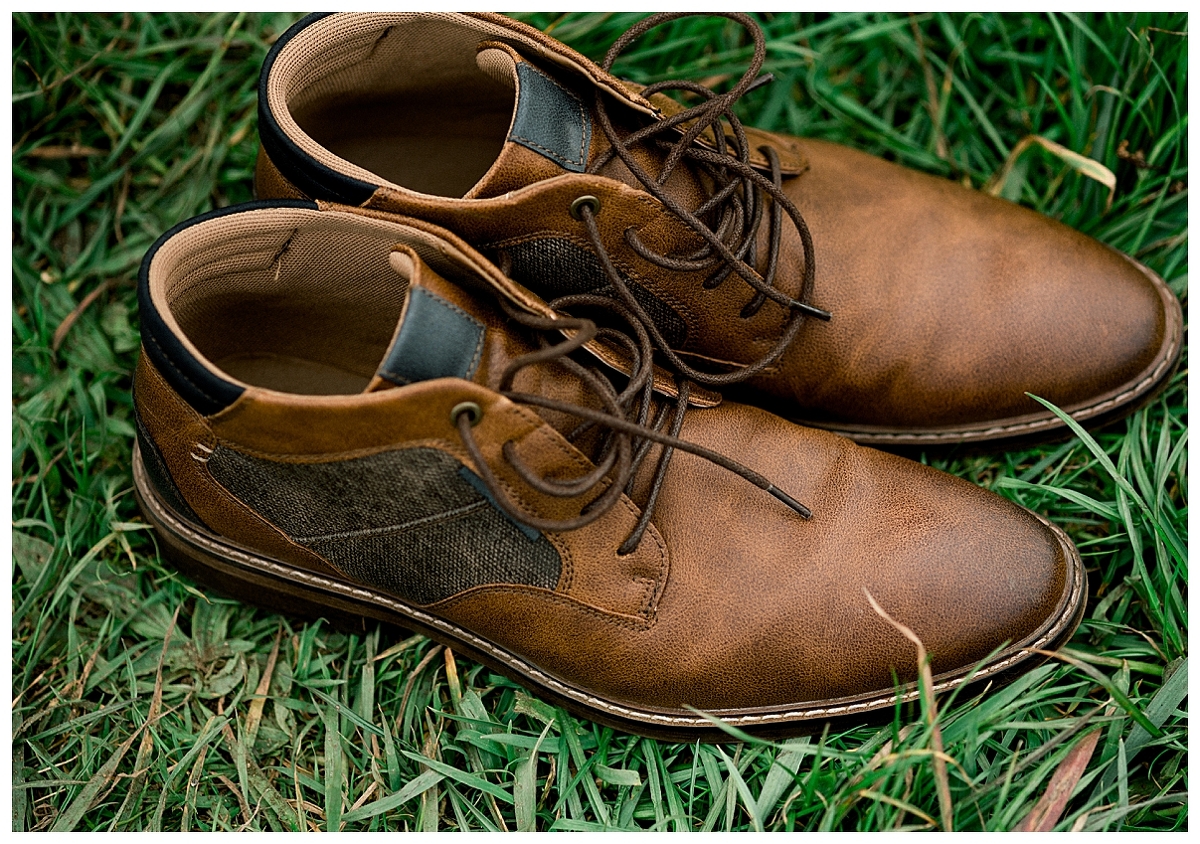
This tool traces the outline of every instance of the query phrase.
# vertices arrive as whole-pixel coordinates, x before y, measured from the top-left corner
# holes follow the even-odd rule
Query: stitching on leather
[[[309,554],[332,571],[349,580],[348,576],[337,566],[323,556],[304,546],[293,541],[263,516],[234,495],[214,478],[206,465],[207,461],[197,461],[196,469],[203,480],[215,488],[217,494],[224,497],[229,504],[239,509],[251,519],[286,543],[295,547],[299,552]],[[206,431],[208,436],[212,436],[211,432]],[[188,503],[185,497],[184,502]]]
[[[579,159],[575,160],[561,155],[555,151],[546,148],[532,140],[518,135],[511,135],[513,139],[530,145],[557,161],[576,166],[583,166],[586,162],[586,144],[588,133],[584,131],[581,136]],[[581,100],[572,92],[564,88],[546,74],[527,62],[522,62],[528,69],[540,76],[572,100],[575,105],[579,110],[582,122],[588,122],[588,116]]]
[[[537,143],[537,142],[520,135],[511,135],[512,139],[523,143],[538,150],[558,162],[564,162],[574,165],[579,165],[583,162],[576,162],[562,156],[556,152]]]
[[[555,446],[577,468],[587,470],[591,464],[582,458],[545,425],[541,418],[524,408],[516,405],[513,409],[535,416],[538,427],[524,435],[526,439],[533,436],[540,436],[551,445]],[[658,596],[653,588],[663,580],[667,564],[667,549],[656,529],[651,524],[647,533],[655,543],[659,551],[659,574],[647,590],[651,594],[641,602],[643,607],[650,606]],[[636,520],[641,511],[623,494],[616,501]],[[508,489],[512,489],[503,478],[496,478]],[[603,482],[603,488],[600,494],[603,495],[610,482]],[[524,503],[524,501],[518,494],[517,499]],[[649,612],[648,609],[639,612]],[[647,580],[647,578],[635,578]]]
[[[480,321],[453,303],[435,296],[434,301],[438,304],[442,305],[461,315],[480,328],[475,350],[471,361],[468,375],[473,377],[477,369],[482,355],[482,351],[486,334],[486,326]]]
[[[539,425],[526,433],[521,439],[528,442],[536,437],[546,445],[554,447],[563,458],[570,461],[573,467],[585,471],[589,470],[592,466],[591,462],[585,459],[574,449],[561,439],[561,435],[549,428],[539,416],[538,419]]]
[[[646,616],[648,620],[653,620],[657,610],[657,605],[665,589],[669,571],[670,562],[668,550],[664,541],[652,522],[646,532],[653,540],[659,549],[659,570],[657,578],[651,583],[652,587],[644,605],[642,611]]]
[[[699,330],[697,319],[688,306],[660,285],[646,282],[647,277],[642,276],[627,263],[624,257],[610,255],[613,264],[629,278],[636,281],[649,291],[663,299],[675,309],[676,313],[681,315],[688,329],[688,336],[693,337]],[[638,231],[643,231],[661,220],[667,220],[668,225],[677,225],[673,218],[657,200],[643,194],[633,197],[636,203],[644,206],[651,214],[650,218],[637,227]],[[622,237],[617,247],[622,250],[630,249]],[[692,233],[685,231],[685,236]]]
[[[930,433],[878,433],[855,431],[829,427],[828,430],[865,442],[896,441],[900,440],[911,442],[961,441],[965,438],[988,438],[999,435],[1020,433],[1062,426],[1061,419],[1047,411],[1048,417],[1023,423],[982,428],[961,429],[957,431]],[[1081,417],[1085,419],[1127,402],[1146,392],[1161,379],[1165,371],[1174,365],[1182,335],[1180,323],[1170,322],[1171,336],[1163,348],[1168,351],[1151,372],[1132,387],[1105,401],[1083,407],[1069,414],[1072,418]],[[1165,283],[1150,277],[1156,288],[1165,287]],[[1134,262],[1139,269],[1145,272],[1143,266]],[[801,420],[796,420],[801,424],[814,424]]]
[[[561,540],[557,534],[547,532],[542,534],[544,538],[554,546],[559,553],[561,564],[560,582],[556,591],[564,594],[569,592],[573,584],[575,571],[574,556],[567,542]]]
[[[141,416],[148,416],[154,419],[158,424],[163,424],[163,417],[150,405],[144,402],[138,403],[135,396],[135,413]],[[146,376],[156,383],[159,389],[166,389],[170,394],[174,392],[163,376],[158,372],[157,367],[150,365],[145,368]],[[194,409],[189,406],[186,407],[193,413],[195,413]]]
[[[647,581],[646,595],[642,603],[639,613],[644,615],[648,621],[653,619],[656,612],[658,600],[664,590],[669,564],[669,555],[665,544],[654,525],[652,520],[647,530],[643,535],[643,539],[648,535],[654,542],[658,549],[659,564],[657,577],[652,580],[648,578],[635,578]],[[633,504],[624,495],[618,500],[626,506],[630,513],[636,517],[638,513]]]
[[[616,713],[640,722],[682,726],[702,726],[707,723],[704,719],[642,712],[608,702],[579,691],[544,674],[529,663],[503,652],[528,669],[537,681],[573,700],[582,701],[603,712]],[[907,692],[836,707],[806,708],[778,713],[766,713],[758,715],[723,717],[727,723],[758,724],[773,721],[817,718],[878,707],[900,700],[911,700],[919,694],[919,689],[913,688]],[[1061,622],[1069,621],[1074,612],[1067,612],[1045,635],[1011,656],[974,673],[973,679],[979,679],[998,672],[1029,655],[1028,651],[1048,643],[1064,628]],[[454,632],[486,653],[498,656],[487,641],[436,617],[417,612],[423,622],[435,627],[448,625],[454,628]],[[399,601],[350,584],[333,584],[362,599],[378,602],[380,597],[385,597],[385,603],[394,603],[411,612],[411,608]],[[942,691],[961,684],[966,679],[964,675],[934,684],[934,691]],[[298,580],[311,582],[318,588],[322,579],[307,572],[291,571],[291,576]],[[232,548],[217,548],[221,552],[244,560],[253,567],[255,559]],[[282,565],[263,560],[271,568],[285,569]],[[212,545],[203,537],[196,535],[203,545]],[[1079,604],[1077,599],[1069,607],[1073,610]],[[584,609],[588,608],[576,602],[575,606]]]
[[[260,513],[230,491],[214,477],[207,465],[203,464],[197,467],[203,478],[217,490],[219,494],[224,496],[229,504],[239,509],[246,515],[260,526],[283,542],[294,547],[297,551],[311,555],[334,572],[349,580],[349,576],[338,566],[323,555],[289,537],[277,526]]]
[[[655,579],[634,577],[635,580],[644,580],[649,584],[644,591],[645,595],[640,604],[639,614],[652,615],[651,609],[662,589],[655,589],[663,579],[666,566],[667,550],[656,530],[651,526],[647,533],[659,548],[659,576]],[[544,425],[541,425],[528,433],[524,439],[538,435],[545,441],[557,448],[577,468],[587,470],[591,464],[581,458]],[[640,513],[639,509],[623,494],[616,501],[636,520]],[[509,491],[513,489],[503,479],[497,478]],[[513,491],[516,498],[524,504],[524,500]],[[601,495],[608,488],[605,482]]]
[[[171,369],[190,386],[198,392],[209,401],[216,404],[221,404],[218,400],[209,395],[182,372],[152,334],[153,333],[147,332],[147,337],[163,357],[164,360]]]
[[[919,434],[858,432],[830,427],[828,430],[853,438],[872,441],[916,440],[924,441],[960,440],[965,437],[975,437],[986,438],[991,436],[1032,431],[1045,428],[1063,426],[1062,420],[1051,413],[1047,418],[1011,425],[986,428],[964,429],[957,431]],[[1090,417],[1129,400],[1144,392],[1162,376],[1164,370],[1174,362],[1174,354],[1170,354],[1145,378],[1129,389],[1106,401],[1083,407],[1069,414],[1073,418],[1081,416]]]
[[[448,301],[429,291],[428,299],[433,303],[450,309],[468,320],[479,329],[475,350],[464,380],[474,377],[481,359],[486,335],[486,326],[479,320],[453,303]],[[402,381],[405,385],[412,383],[411,380],[386,368],[381,368],[380,372],[391,380]]]
[[[654,588],[663,580],[667,561],[667,550],[656,529],[651,525],[644,536],[649,535],[659,549],[659,576],[653,580],[648,578],[636,577],[632,579],[645,581],[649,584],[644,591],[648,595],[642,599],[640,613],[649,613],[648,608],[657,596]],[[636,520],[640,514],[639,508],[623,494],[618,498],[616,503],[625,508],[626,512]],[[600,494],[603,495],[612,481],[602,481],[603,488]],[[583,461],[577,460],[575,465],[585,469],[590,465]],[[561,445],[556,440],[552,440],[557,444]]]
[[[646,584],[642,589],[643,595],[639,605],[638,614],[645,616],[648,620],[653,616],[652,607],[655,602],[657,587],[664,575],[666,556],[666,549],[652,527],[648,525],[651,529],[647,531],[658,547],[659,555],[658,577],[653,579],[644,577],[632,576],[633,581],[640,581]],[[627,512],[636,519],[639,514],[638,510],[624,494],[617,501],[625,507]]]
[[[165,523],[178,525],[175,532],[191,543],[233,560],[242,560],[242,565],[252,570],[267,571],[276,577],[308,583],[312,588],[339,591],[368,603],[381,604],[395,612],[406,613],[424,624],[453,636],[507,665],[533,682],[538,683],[567,698],[605,713],[623,717],[638,723],[683,727],[704,727],[709,723],[699,716],[678,716],[642,711],[603,700],[559,681],[543,672],[530,663],[455,625],[389,596],[347,583],[332,581],[318,574],[300,570],[265,558],[251,556],[233,548],[214,542],[190,529],[166,511],[157,514]],[[773,722],[817,719],[892,705],[898,700],[905,701],[914,699],[921,693],[914,682],[908,691],[837,706],[805,708],[753,715],[717,715],[730,724],[759,725]],[[1070,623],[1078,608],[1083,590],[1073,588],[1074,595],[1066,610],[1044,634],[1008,657],[971,674],[972,681],[993,675],[1029,656],[1029,652],[1052,642]],[[933,684],[934,692],[940,692],[963,684],[968,679],[966,673]],[[1076,549],[1069,557],[1076,587],[1079,579],[1082,564]],[[575,602],[574,606],[586,610],[586,606]],[[634,628],[649,626],[631,624]]]

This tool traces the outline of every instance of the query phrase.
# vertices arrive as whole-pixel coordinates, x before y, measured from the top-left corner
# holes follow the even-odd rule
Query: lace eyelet
[[[483,411],[479,404],[469,401],[465,401],[457,404],[451,409],[450,416],[452,425],[457,427],[459,417],[464,413],[469,416],[469,424],[473,427],[477,426],[482,419],[483,415]]]
[[[597,215],[601,207],[601,202],[596,196],[590,195],[584,195],[575,199],[570,206],[570,213],[571,217],[579,221],[583,221],[582,209],[586,206],[591,208],[593,216]]]

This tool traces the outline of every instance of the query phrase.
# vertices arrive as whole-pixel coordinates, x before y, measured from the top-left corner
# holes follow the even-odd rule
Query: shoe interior
[[[514,110],[514,92],[481,71],[475,62],[479,42],[512,34],[486,23],[442,14],[348,15],[322,19],[300,31],[278,54],[270,71],[268,91],[272,111],[286,133],[308,154],[346,174],[376,182],[382,179],[420,193],[461,198],[480,180],[498,157],[508,133]]]
[[[150,292],[160,314],[199,358],[240,383],[284,392],[315,395],[355,394],[364,391],[390,345],[404,305],[408,282],[388,260],[398,243],[413,247],[432,265],[447,262],[430,236],[406,227],[344,213],[291,208],[270,208],[231,214],[197,222],[166,241],[154,256],[149,275]]]

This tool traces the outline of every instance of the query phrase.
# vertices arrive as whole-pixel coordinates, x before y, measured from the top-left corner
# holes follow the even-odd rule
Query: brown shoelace
[[[548,304],[557,311],[567,308],[600,308],[614,312],[633,329],[633,337],[611,326],[599,327],[592,320],[567,316],[544,318],[519,311],[500,301],[509,318],[537,333],[540,349],[513,359],[502,374],[498,392],[512,401],[564,413],[583,421],[565,437],[575,443],[588,431],[598,427],[602,432],[593,470],[580,477],[567,480],[540,477],[520,459],[512,440],[503,444],[502,455],[529,487],[549,496],[577,499],[606,484],[605,490],[581,508],[579,516],[563,520],[549,520],[530,515],[513,505],[488,465],[471,430],[480,419],[464,409],[457,413],[455,423],[481,478],[498,506],[514,520],[539,530],[557,532],[577,529],[599,518],[631,490],[636,473],[654,442],[663,445],[640,519],[617,551],[624,556],[637,548],[651,520],[662,483],[675,448],[694,454],[733,472],[783,502],[806,520],[812,512],[759,474],[717,452],[678,438],[688,406],[689,388],[687,380],[677,378],[678,396],[654,412],[651,339],[640,318],[609,297],[587,294],[564,296]],[[528,366],[554,362],[575,374],[600,401],[599,409],[511,390],[516,375]],[[596,370],[584,366],[569,356],[594,338],[614,343],[626,350],[632,365],[628,384],[619,393],[608,378]],[[571,332],[565,341],[552,344],[547,337]]]
[[[594,206],[582,202],[578,209],[597,254],[620,300],[644,322],[657,347],[680,374],[698,383],[721,387],[748,379],[774,363],[794,340],[806,315],[829,321],[831,314],[810,304],[815,275],[815,260],[811,234],[797,208],[784,193],[778,153],[770,146],[759,147],[771,166],[770,180],[750,165],[750,146],[743,126],[732,110],[734,103],[747,92],[772,80],[771,75],[758,76],[766,55],[765,37],[757,23],[743,13],[712,13],[732,20],[746,28],[754,40],[754,56],[739,82],[724,95],[688,80],[662,81],[642,90],[645,97],[668,90],[686,91],[701,97],[704,102],[621,137],[609,116],[604,97],[597,88],[594,108],[611,147],[587,168],[593,174],[617,156],[644,188],[705,241],[705,245],[690,255],[658,254],[640,242],[633,227],[625,230],[626,241],[642,258],[668,270],[686,272],[713,269],[703,286],[712,290],[735,273],[755,291],[740,315],[750,319],[768,299],[792,312],[774,347],[758,360],[728,372],[710,373],[694,369],[670,348],[653,321],[633,296],[607,252],[600,235]],[[799,233],[805,255],[800,297],[795,300],[775,288],[784,215]],[[716,185],[711,196],[693,211],[686,209],[663,188],[674,169],[685,160],[702,169]],[[635,25],[611,46],[601,66],[609,72],[616,58],[635,40],[652,28],[679,18],[710,13],[658,13]],[[668,154],[656,177],[638,163],[631,151],[635,145],[653,143]],[[755,270],[757,236],[768,198],[770,223],[765,273]],[[694,142],[709,127],[716,147],[715,151]],[[723,123],[733,132],[728,139]]]

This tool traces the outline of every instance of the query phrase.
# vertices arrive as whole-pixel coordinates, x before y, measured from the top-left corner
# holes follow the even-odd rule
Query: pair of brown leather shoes
[[[140,278],[143,348],[134,386],[139,425],[134,477],[141,505],[181,564],[221,588],[280,608],[368,616],[424,631],[587,716],[640,732],[676,735],[709,727],[701,709],[742,727],[777,730],[889,706],[915,696],[915,647],[870,607],[872,599],[925,643],[939,689],[1003,673],[1070,636],[1083,610],[1087,584],[1076,548],[1042,517],[956,478],[773,414],[818,424],[869,443],[965,442],[1054,432],[1058,420],[1024,397],[1034,391],[1093,421],[1130,409],[1165,379],[1180,350],[1180,307],[1158,278],[1127,258],[1033,213],[839,147],[746,129],[731,116],[730,102],[755,81],[756,63],[733,91],[686,110],[657,90],[627,84],[545,35],[498,15],[396,14],[309,16],[281,37],[262,70],[258,195],[275,199],[211,213],[177,226],[149,250]]]

